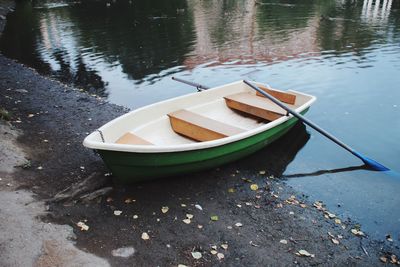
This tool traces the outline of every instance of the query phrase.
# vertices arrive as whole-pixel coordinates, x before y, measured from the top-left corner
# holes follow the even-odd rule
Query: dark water
[[[268,83],[277,88],[298,90],[318,96],[318,100],[306,116],[361,152],[392,169],[400,171],[400,0],[358,0],[307,0],[285,1],[259,0],[257,5],[254,1],[237,0],[213,1],[209,0],[195,1],[176,0],[118,1],[53,2],[49,1],[20,1],[15,12],[9,15],[5,31],[0,42],[2,52],[63,81],[72,83],[92,93],[107,97],[111,102],[133,108],[193,92],[193,88],[170,80],[173,75],[210,86],[219,85],[245,78]],[[389,233],[397,239],[400,233],[400,177],[359,169],[360,161],[309,128],[309,135],[296,154],[291,153],[282,171],[289,184],[310,196],[311,200],[323,200],[332,211],[360,222],[363,229],[380,240]],[[272,165],[267,155],[261,154],[259,164]]]

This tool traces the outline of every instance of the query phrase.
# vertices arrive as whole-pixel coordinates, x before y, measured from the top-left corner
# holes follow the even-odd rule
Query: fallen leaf
[[[390,234],[389,234],[387,235],[386,236],[386,240],[390,242],[393,242],[393,240]]]
[[[247,178],[240,178],[244,181],[249,183],[253,183],[251,182],[253,181]]]
[[[332,238],[331,240],[332,242],[333,243],[337,245],[340,243],[337,239]]]
[[[364,233],[362,231],[355,229],[351,229],[351,231],[354,235],[359,236],[364,236]]]
[[[217,246],[216,245],[212,245],[211,247],[213,250],[217,250]]]
[[[217,256],[219,260],[223,259],[224,258],[224,254],[222,253],[217,253]]]
[[[390,258],[391,259],[391,263],[394,264],[398,263],[397,256],[393,254],[392,254]]]
[[[203,255],[199,252],[191,252],[193,258],[196,259],[200,259],[202,256]]]
[[[186,214],[186,218],[188,219],[192,219],[194,216],[191,214]]]
[[[315,256],[314,254],[310,254],[308,251],[304,250],[299,250],[298,253],[298,255],[308,257],[315,257]]]
[[[80,228],[81,231],[87,231],[89,230],[89,226],[87,225],[83,222],[79,221],[76,225]]]
[[[228,244],[221,244],[221,247],[225,250],[229,249],[228,248]]]
[[[283,239],[279,241],[281,242],[279,243],[286,244],[289,242],[287,240]]]
[[[337,218],[334,220],[336,224],[341,224],[341,220]]]
[[[203,227],[203,225],[199,225],[201,224],[197,225],[198,230],[199,229],[202,229]]]
[[[204,209],[198,204],[196,204],[195,207],[196,208],[202,211]]]
[[[235,191],[235,189],[233,188],[228,188],[228,192],[230,193],[234,193]]]
[[[249,244],[255,247],[259,247],[259,245],[254,243],[253,241],[250,241]]]
[[[307,207],[307,205],[303,203],[302,204],[301,202],[300,207],[305,208]]]
[[[380,257],[380,259],[383,263],[387,263],[387,258],[385,256],[381,256],[383,257]]]
[[[182,207],[187,207],[187,205],[182,203],[181,206]]]
[[[28,118],[31,118],[35,116],[34,114],[28,114]]]
[[[123,201],[127,204],[129,204],[135,201],[130,198],[128,198]]]
[[[265,175],[266,171],[264,170],[260,170],[262,171],[259,171],[260,176],[261,175]]]
[[[331,219],[335,218],[337,216],[335,214],[327,212],[328,217]]]
[[[243,224],[239,222],[234,225],[237,227],[242,227],[243,225]]]
[[[122,211],[118,210],[114,210],[114,215],[117,216],[121,215],[122,213]]]
[[[182,221],[186,224],[190,224],[191,222],[191,220],[189,219],[185,219]]]
[[[169,211],[169,207],[165,206],[164,205],[161,209],[162,213],[164,213],[164,214],[168,212]]]
[[[210,252],[212,255],[216,255],[218,252],[215,250],[211,250]]]
[[[209,218],[213,221],[218,221],[219,220],[218,216],[214,215]]]
[[[250,189],[254,191],[258,190],[258,188],[259,188],[257,184],[251,184],[250,187]]]
[[[323,205],[323,203],[319,201],[315,201],[317,202],[314,202],[313,206],[319,210],[324,210]]]
[[[142,239],[145,240],[149,240],[150,239],[149,235],[145,232],[143,232],[141,236]]]

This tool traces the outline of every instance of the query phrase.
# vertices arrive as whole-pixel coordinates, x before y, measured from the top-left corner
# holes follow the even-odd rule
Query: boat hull
[[[160,152],[148,153],[126,152],[106,150],[97,150],[105,163],[112,172],[116,183],[127,184],[169,176],[180,175],[213,168],[239,159],[251,154],[261,149],[279,138],[287,132],[295,125],[297,119],[293,117],[280,125],[244,139],[218,146],[195,150],[172,152]],[[307,112],[308,108],[301,113],[303,114]]]

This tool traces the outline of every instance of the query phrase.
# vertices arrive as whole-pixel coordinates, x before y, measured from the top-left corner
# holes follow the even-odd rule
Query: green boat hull
[[[275,127],[253,136],[234,142],[220,146],[203,149],[177,152],[159,153],[144,153],[124,152],[105,150],[97,150],[100,155],[107,166],[112,172],[115,178],[115,182],[125,184],[134,183],[140,181],[149,180],[157,178],[184,174],[212,168],[237,160],[253,153],[261,149],[279,138],[287,132],[294,126],[297,121],[296,117],[291,119]],[[308,109],[301,113],[306,113]]]

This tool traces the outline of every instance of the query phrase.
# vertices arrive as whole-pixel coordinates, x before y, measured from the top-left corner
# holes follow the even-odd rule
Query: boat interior
[[[143,117],[141,122],[130,121],[128,117],[124,120],[124,130],[120,130],[113,133],[114,144],[135,145],[158,145],[156,146],[186,144],[216,140],[245,132],[260,127],[287,115],[287,111],[281,108],[265,97],[242,84],[221,90],[217,93],[212,94],[211,90],[193,94],[189,97],[181,97],[174,101],[166,101],[160,104],[158,108],[148,109],[145,116],[146,108],[136,114],[138,118]],[[293,91],[281,91],[258,85],[260,89],[264,90],[278,99],[290,108],[297,109],[313,97]],[[126,125],[128,122],[130,127]]]

